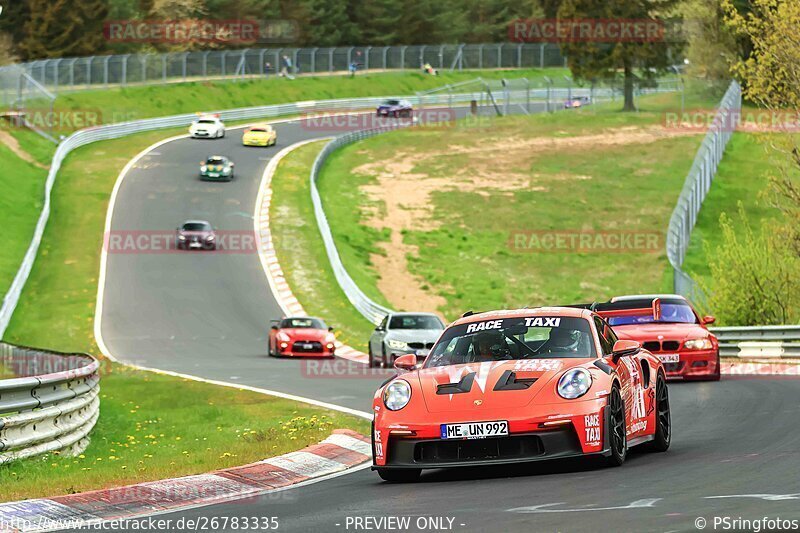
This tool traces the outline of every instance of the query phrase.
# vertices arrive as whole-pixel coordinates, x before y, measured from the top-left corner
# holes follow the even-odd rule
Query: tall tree
[[[3,8],[2,16],[0,16],[0,31],[7,33],[11,37],[11,41],[6,53],[7,57],[12,57],[18,55],[23,59],[28,58],[24,50],[18,45],[25,39],[25,31],[24,27],[25,23],[30,17],[30,5],[26,2],[21,2],[17,1],[10,4],[4,3]]]
[[[86,56],[101,53],[107,48],[103,28],[104,20],[108,12],[108,0],[27,0],[29,15],[23,26],[25,36],[19,46],[25,58],[47,58],[73,56]]]
[[[650,34],[641,40],[636,37],[622,37],[618,39],[599,38],[595,35],[565,39],[560,46],[567,56],[570,69],[575,78],[585,80],[614,78],[622,72],[624,91],[624,111],[635,111],[634,89],[637,79],[652,80],[670,64],[670,44],[667,38]],[[558,11],[558,18],[567,21],[590,21],[596,28],[611,27],[609,23],[627,23],[631,21],[647,21],[670,13],[679,0],[609,0],[601,2],[594,0],[564,0]]]
[[[748,12],[742,12],[732,0],[723,0],[727,23],[739,35],[751,42],[752,49],[748,55],[743,55],[733,64],[733,73],[743,83],[745,96],[760,106],[773,112],[775,117],[793,117],[786,126],[765,136],[770,148],[779,154],[783,162],[777,175],[772,177],[773,202],[786,214],[787,222],[784,228],[784,242],[791,246],[796,257],[800,258],[800,134],[797,129],[800,106],[800,5],[798,1],[751,0]]]

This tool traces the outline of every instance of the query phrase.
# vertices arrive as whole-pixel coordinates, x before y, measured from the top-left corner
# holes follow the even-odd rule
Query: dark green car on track
[[[231,181],[234,177],[234,164],[229,158],[222,156],[209,156],[206,161],[201,162],[200,171],[200,179],[210,181]]]

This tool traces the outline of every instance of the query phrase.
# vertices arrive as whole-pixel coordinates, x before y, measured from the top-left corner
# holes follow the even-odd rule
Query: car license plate
[[[219,177],[219,174],[217,173],[208,173],[208,176],[211,177]]]
[[[314,348],[313,344],[312,344],[307,343],[302,345],[304,350],[311,350]]]
[[[425,349],[419,349],[415,351],[415,355],[418,356],[423,357],[427,357],[430,351],[431,350]]]
[[[202,246],[202,244],[198,242],[191,242],[189,246],[192,248],[198,248]]]
[[[663,363],[677,363],[681,360],[679,354],[664,354],[662,355],[658,355],[658,357],[661,361]]]
[[[453,424],[441,424],[441,439],[479,439],[497,436],[503,436],[508,435],[508,421],[494,421],[492,422],[484,422]]]

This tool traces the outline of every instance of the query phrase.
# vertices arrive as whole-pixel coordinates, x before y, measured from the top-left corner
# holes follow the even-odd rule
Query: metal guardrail
[[[87,354],[65,354],[0,343],[0,365],[17,377],[0,380],[0,464],[55,451],[70,454],[80,453],[88,443],[88,436],[99,416],[99,362]]]
[[[675,208],[671,216],[667,232],[667,255],[674,272],[674,292],[682,295],[694,301],[703,301],[703,295],[696,283],[681,268],[686,255],[692,231],[696,223],[698,214],[712,183],[726,146],[733,133],[733,125],[737,122],[731,118],[741,110],[741,89],[737,81],[732,81],[718,107],[716,115],[697,153],[686,179]]]
[[[779,358],[800,358],[800,325],[778,325],[776,326],[724,327],[709,328],[720,341],[720,355],[728,357],[756,357]]]
[[[39,95],[38,91],[28,94],[29,85],[20,79],[20,72],[26,72],[32,82],[53,92],[69,91],[136,84],[160,84],[172,82],[211,79],[243,79],[266,75],[275,76],[281,67],[283,55],[291,57],[293,74],[317,74],[347,71],[351,63],[356,62],[359,70],[387,70],[420,69],[426,62],[440,70],[546,67],[563,67],[566,63],[558,45],[553,43],[497,43],[491,44],[418,45],[410,46],[354,46],[330,48],[274,48],[96,56],[73,58],[44,59],[0,68],[0,96],[7,106]],[[271,64],[270,71],[264,71],[267,62]]]

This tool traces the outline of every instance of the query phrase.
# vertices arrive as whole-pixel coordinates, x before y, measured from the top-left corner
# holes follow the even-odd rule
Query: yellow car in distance
[[[263,123],[252,125],[244,130],[242,141],[244,146],[274,146],[277,141],[277,134],[273,127],[269,124]]]

